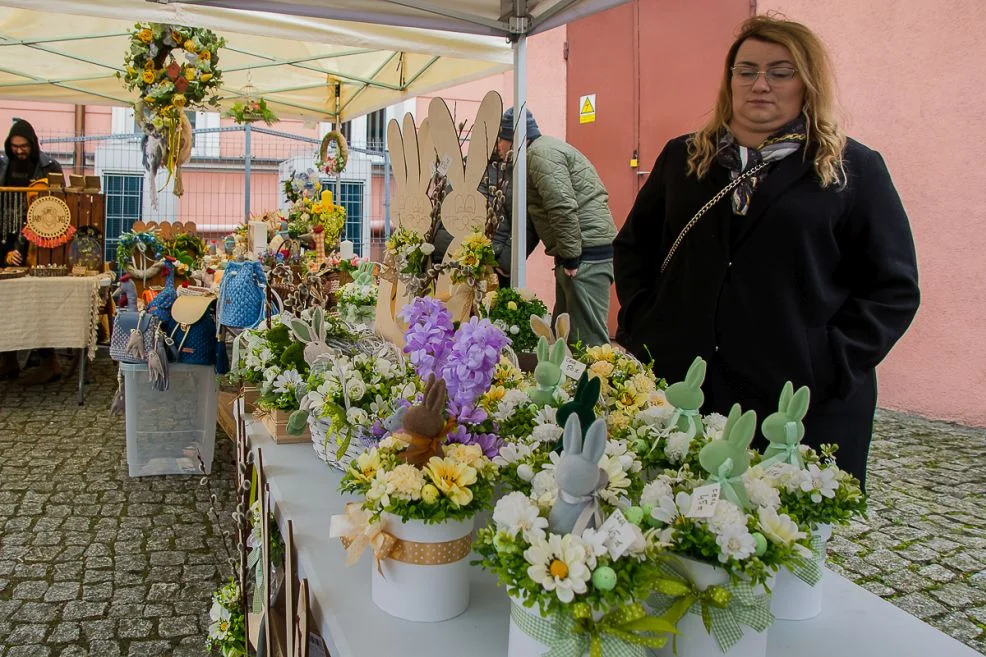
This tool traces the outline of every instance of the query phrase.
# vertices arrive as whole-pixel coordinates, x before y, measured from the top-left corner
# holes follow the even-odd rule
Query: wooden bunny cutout
[[[442,443],[447,433],[447,425],[444,415],[447,399],[446,383],[443,379],[436,379],[432,373],[427,383],[422,404],[411,406],[404,414],[402,420],[402,431],[395,434],[409,444],[408,448],[400,453],[400,457],[406,462],[420,468],[427,464],[432,456],[443,457]]]
[[[748,468],[750,463],[749,447],[753,439],[756,428],[756,414],[752,410],[741,414],[740,404],[734,404],[729,413],[721,438],[710,442],[702,448],[699,454],[700,465],[710,476],[707,483],[719,483],[722,496],[742,508],[748,507],[749,503],[741,477]]]
[[[444,99],[437,97],[430,102],[428,120],[431,126],[431,135],[440,160],[448,163],[447,178],[451,189],[444,198],[441,209],[442,223],[452,238],[446,254],[446,260],[460,248],[461,241],[474,232],[485,230],[487,218],[487,199],[479,189],[496,143],[503,106],[502,99],[496,91],[489,91],[481,102],[470,135],[467,154],[464,159],[452,116]],[[451,286],[450,275],[446,272],[440,277],[437,288],[438,295],[449,291]]]
[[[550,315],[540,316],[532,314],[530,318],[530,326],[534,334],[540,337],[545,337],[549,344],[553,346],[556,341],[560,340],[566,344],[566,356],[571,356],[571,352],[567,345],[569,338],[571,324],[570,315],[567,313],[561,313],[554,319],[554,330],[552,330]]]
[[[571,533],[580,535],[587,528],[598,528],[602,521],[597,495],[608,483],[608,475],[598,464],[605,452],[607,434],[605,419],[597,419],[586,429],[584,441],[578,414],[572,413],[566,421],[563,436],[563,452],[555,471],[559,493],[549,514],[549,526],[552,533],[563,535]]]
[[[299,341],[305,344],[304,353],[305,360],[309,365],[313,365],[318,357],[331,351],[326,342],[327,327],[324,320],[324,310],[320,307],[315,307],[312,311],[312,317],[310,323],[299,319],[291,319],[289,326],[294,337]]]

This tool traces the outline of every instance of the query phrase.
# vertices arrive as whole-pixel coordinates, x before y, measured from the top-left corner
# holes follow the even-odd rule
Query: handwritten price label
[[[629,549],[636,537],[636,533],[632,524],[625,517],[620,510],[616,510],[607,519],[599,529],[600,533],[605,533],[609,535],[606,544],[610,555],[612,559],[619,559]]]
[[[697,488],[692,492],[692,504],[687,516],[693,518],[707,518],[712,517],[717,503],[720,498],[721,487],[719,483],[715,483]]]
[[[578,380],[586,369],[587,368],[586,364],[580,362],[571,357],[566,357],[561,366],[562,371],[564,375],[574,380]]]

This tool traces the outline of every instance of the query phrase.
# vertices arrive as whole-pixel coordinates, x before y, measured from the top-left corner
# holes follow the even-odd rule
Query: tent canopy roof
[[[511,48],[504,40],[486,36],[442,33],[428,29],[315,18],[196,5],[162,4],[124,0],[0,0],[0,98],[124,106],[135,100],[115,74],[123,69],[123,57],[129,37],[127,31],[138,20],[209,28],[226,38],[227,47],[220,52],[224,84],[219,94],[224,108],[241,99],[249,83],[281,117],[336,118],[336,102],[329,79],[340,83],[339,114],[344,120],[461,82],[481,78],[510,68]]]
[[[181,0],[187,4],[275,12],[292,15],[424,28],[458,32],[504,36],[521,33],[534,34],[623,3],[628,0]],[[527,22],[510,21],[515,16],[527,17]],[[146,0],[150,2],[172,3],[179,0]]]

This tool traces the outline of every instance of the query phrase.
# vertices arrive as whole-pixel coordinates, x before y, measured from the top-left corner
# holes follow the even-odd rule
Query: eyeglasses
[[[798,72],[797,69],[786,67],[776,67],[765,70],[760,70],[755,67],[751,66],[740,65],[731,67],[733,79],[745,86],[753,86],[762,72],[765,79],[768,84],[783,84],[792,80]]]
[[[12,150],[17,151],[29,151],[31,147],[30,143],[19,144],[11,143],[10,145]]]

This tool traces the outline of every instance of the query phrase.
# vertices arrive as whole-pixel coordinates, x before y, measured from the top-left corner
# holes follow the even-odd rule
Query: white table
[[[329,538],[329,517],[342,512],[347,498],[336,491],[342,474],[318,460],[309,444],[275,445],[259,422],[247,423],[253,449],[262,448],[264,465],[280,527],[284,530],[287,518],[292,520],[301,576],[309,579],[312,613],[333,657],[434,657],[440,655],[461,655],[499,657],[507,655],[508,597],[492,576],[479,568],[471,568],[471,602],[467,612],[456,618],[438,624],[416,623],[396,619],[379,610],[370,599],[370,555],[365,553],[357,565],[345,567],[345,553],[338,539]],[[818,618],[802,622],[778,621],[768,631],[768,657],[981,657],[977,652],[829,570],[825,576],[824,611]]]
[[[78,402],[82,405],[85,376],[86,354],[90,360],[95,357],[98,319],[101,302],[99,293],[100,287],[109,285],[110,279],[105,275],[86,277],[42,277],[26,276],[16,279],[0,280],[0,311],[3,315],[0,337],[0,352],[42,348],[69,348],[83,350],[79,360]]]

